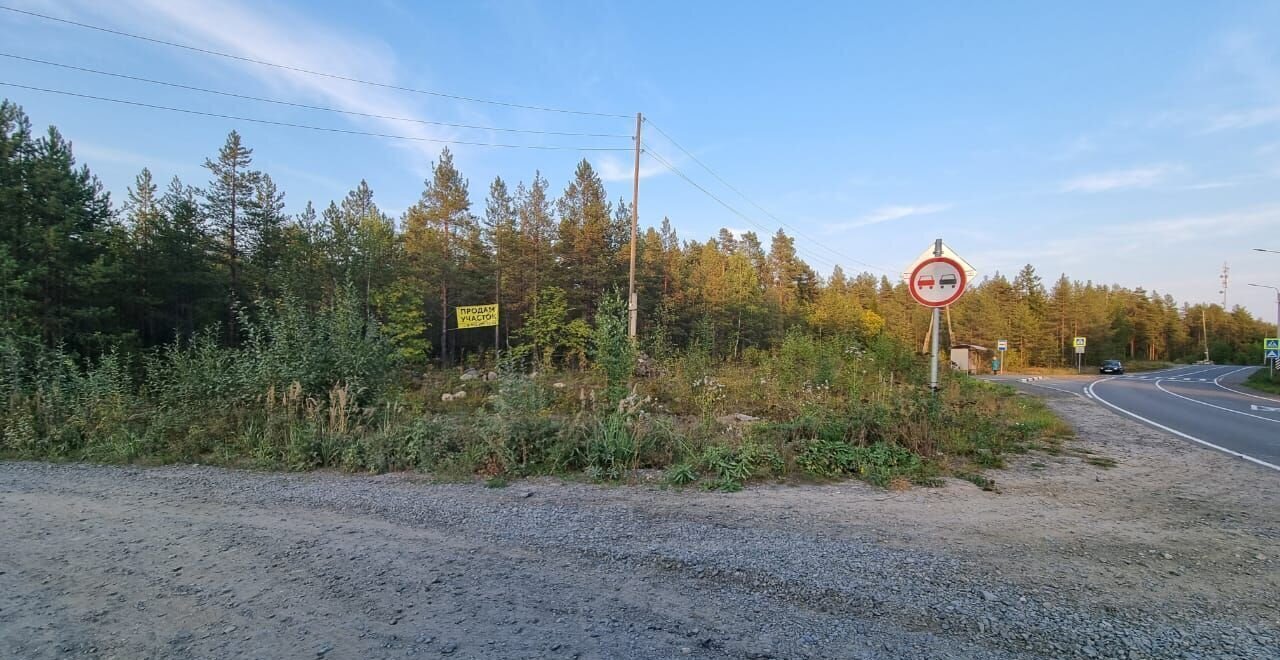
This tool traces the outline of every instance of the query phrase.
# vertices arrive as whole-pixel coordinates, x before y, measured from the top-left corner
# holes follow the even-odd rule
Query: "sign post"
[[[930,388],[936,393],[939,386],[939,338],[940,310],[953,302],[964,293],[969,275],[962,260],[945,255],[945,250],[941,239],[935,239],[932,256],[926,255],[911,268],[907,283],[910,294],[921,305],[932,308],[931,331],[931,355]]]
[[[1076,356],[1078,373],[1082,373],[1082,362],[1085,351],[1087,341],[1087,337],[1074,337],[1073,342]]]

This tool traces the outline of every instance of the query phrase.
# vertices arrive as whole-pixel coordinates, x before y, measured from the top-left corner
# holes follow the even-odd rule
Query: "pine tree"
[[[559,283],[566,292],[569,307],[583,318],[592,316],[598,299],[612,282],[617,248],[611,225],[611,208],[603,184],[588,161],[584,159],[579,162],[572,180],[557,203],[560,220],[556,248],[561,266]]]
[[[209,186],[203,192],[203,208],[205,216],[214,226],[220,235],[219,260],[227,270],[228,282],[227,315],[228,336],[232,342],[236,341],[237,308],[243,298],[241,284],[242,254],[246,240],[242,224],[244,208],[249,202],[259,177],[258,173],[251,170],[252,150],[242,144],[240,135],[234,129],[229,134],[216,160],[206,159],[204,166],[212,174]]]
[[[518,259],[517,244],[518,234],[516,205],[505,183],[499,176],[491,184],[487,200],[484,221],[484,231],[485,239],[493,253],[493,263],[494,299],[499,306],[499,326],[495,327],[495,333],[500,336],[504,331],[509,336],[513,311],[508,304],[508,294],[503,277],[505,272],[516,273],[510,267],[516,265]]]
[[[523,183],[518,186],[515,197],[517,216],[519,221],[520,245],[516,263],[523,277],[513,292],[513,296],[520,307],[521,316],[536,312],[541,289],[549,281],[553,266],[553,226],[554,220],[551,201],[547,195],[549,183],[536,171],[532,184],[526,188]]]
[[[443,366],[452,362],[448,332],[450,293],[459,265],[457,235],[467,236],[476,224],[469,212],[470,206],[467,182],[453,165],[452,153],[445,147],[438,162],[433,164],[431,178],[427,180],[420,201],[405,213],[405,244],[407,255],[417,267],[424,283],[435,279],[439,292],[440,356]]]

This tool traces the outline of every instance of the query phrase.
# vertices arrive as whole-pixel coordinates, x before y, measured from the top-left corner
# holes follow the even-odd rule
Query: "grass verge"
[[[1264,368],[1255,371],[1248,377],[1244,383],[1248,387],[1263,392],[1274,394],[1280,394],[1280,373]]]

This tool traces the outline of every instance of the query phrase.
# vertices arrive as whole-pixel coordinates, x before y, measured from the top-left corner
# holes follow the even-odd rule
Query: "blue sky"
[[[640,111],[755,202],[805,235],[796,241],[802,256],[824,274],[835,261],[854,272],[870,264],[895,274],[938,235],[985,274],[1013,271],[1029,261],[1048,282],[1064,271],[1075,278],[1155,289],[1184,301],[1220,301],[1218,275],[1225,261],[1232,267],[1228,300],[1272,320],[1275,295],[1245,283],[1280,284],[1280,256],[1250,251],[1255,246],[1280,250],[1280,2],[982,3],[809,3],[469,2],[268,3],[125,0],[110,3],[3,0],[1,4],[313,70],[472,97],[624,115]],[[200,165],[235,127],[255,150],[256,165],[277,179],[294,211],[311,199],[320,207],[367,178],[381,206],[395,215],[416,200],[440,144],[330,134],[183,115],[1,87],[0,94],[20,102],[38,125],[57,124],[118,200],[141,166],[200,185],[208,178]],[[0,11],[0,52],[241,93],[376,114],[534,130],[630,134],[635,120],[521,110],[395,91],[211,57]],[[438,139],[627,147],[630,140],[509,134],[347,116],[198,94],[0,58],[1,81],[265,119]],[[704,239],[722,227],[770,234],[779,224],[723,186],[661,136],[649,130],[650,147],[749,217],[749,223],[645,157],[640,204],[642,224],[669,216],[684,239]],[[455,159],[470,181],[477,212],[492,177],[528,181],[540,169],[558,192],[584,155],[602,172],[613,198],[630,198],[631,154],[454,146]]]

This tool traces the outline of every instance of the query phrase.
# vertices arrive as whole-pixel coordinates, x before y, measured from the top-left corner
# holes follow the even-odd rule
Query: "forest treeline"
[[[491,358],[496,334],[490,329],[455,330],[453,307],[498,302],[502,313],[496,343],[529,352],[548,364],[573,367],[586,362],[596,304],[608,290],[627,290],[631,206],[624,200],[611,201],[592,164],[582,160],[561,190],[539,172],[515,184],[496,177],[478,196],[445,148],[433,165],[418,202],[396,218],[382,211],[364,180],[342,199],[287,214],[285,196],[268,173],[254,168],[252,151],[235,131],[206,163],[206,182],[159,181],[145,168],[117,206],[87,167],[77,164],[70,143],[53,127],[38,136],[20,107],[5,100],[0,111],[0,331],[91,358],[113,351],[136,353],[215,329],[223,345],[242,345],[255,314],[282,301],[318,311],[345,294],[358,299],[362,318],[375,321],[407,365],[454,364]],[[794,239],[781,230],[769,237],[726,230],[707,240],[681,240],[667,218],[639,235],[637,272],[642,348],[656,358],[696,342],[719,359],[777,346],[796,327],[821,335],[869,338],[883,334],[922,348],[930,314],[912,301],[899,274],[819,273],[799,256]],[[1060,278],[1046,284],[1029,264],[1011,279],[998,273],[985,278],[950,309],[943,340],[992,346],[1001,338],[1010,340],[1010,367],[1069,365],[1071,336],[1088,336],[1090,359],[1194,360],[1203,357],[1207,328],[1209,356],[1220,362],[1254,362],[1268,326],[1239,307],[1182,303],[1153,291]]]

